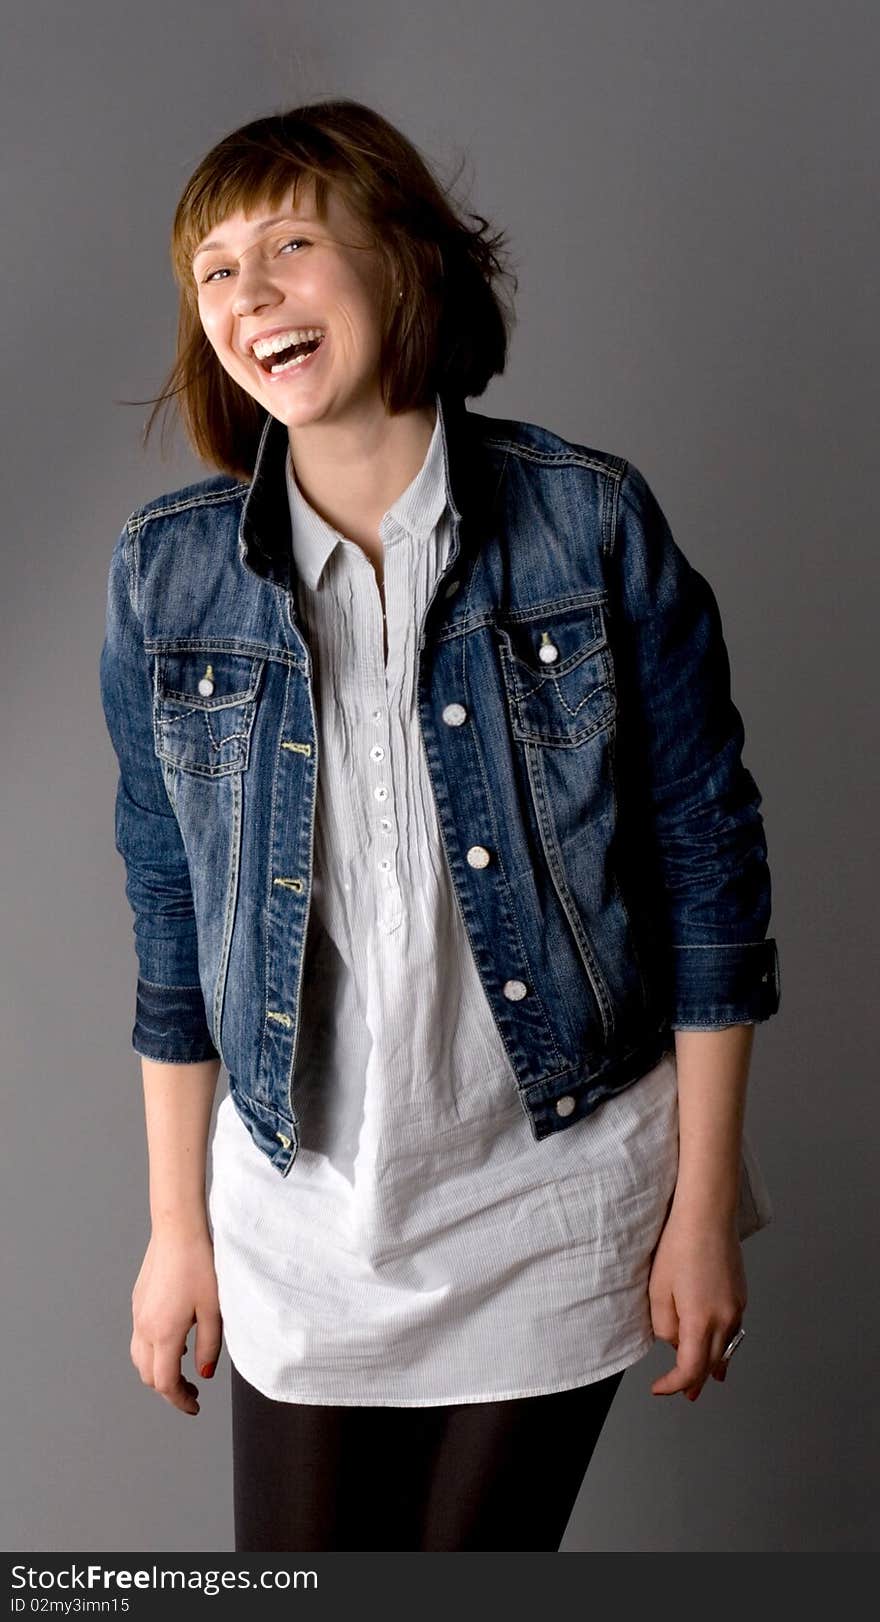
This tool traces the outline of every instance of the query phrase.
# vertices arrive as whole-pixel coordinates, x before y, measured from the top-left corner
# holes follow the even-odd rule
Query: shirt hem
[[[467,1395],[373,1401],[360,1397],[331,1396],[301,1392],[289,1397],[275,1396],[247,1374],[230,1355],[237,1371],[252,1386],[271,1401],[312,1406],[356,1407],[436,1407],[495,1402],[547,1395],[592,1384],[628,1368],[648,1354],[653,1348],[657,1337],[652,1335],[613,1361],[590,1373],[548,1385]]]

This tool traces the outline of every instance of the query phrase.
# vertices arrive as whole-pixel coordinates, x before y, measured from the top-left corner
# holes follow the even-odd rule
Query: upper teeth
[[[264,339],[258,339],[252,346],[253,354],[258,358],[264,358],[294,344],[301,343],[323,336],[323,329],[311,329],[291,329]]]

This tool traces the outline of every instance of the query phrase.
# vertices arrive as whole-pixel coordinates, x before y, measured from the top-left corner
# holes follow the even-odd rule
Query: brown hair
[[[252,121],[224,137],[202,159],[186,185],[175,212],[171,237],[172,268],[180,291],[176,359],[145,427],[145,445],[158,412],[174,401],[190,443],[199,457],[233,476],[251,478],[266,410],[224,370],[201,328],[191,256],[208,232],[235,210],[250,212],[262,202],[276,208],[292,190],[297,207],[300,183],[312,184],[318,218],[326,220],[326,201],[331,185],[365,228],[370,245],[380,252],[387,275],[382,310],[381,395],[390,414],[432,403],[436,390],[461,398],[482,395],[492,377],[504,371],[514,316],[512,304],[499,293],[498,281],[509,276],[516,291],[517,279],[506,261],[506,232],[489,233],[489,222],[480,215],[458,209],[410,140],[380,114],[355,100],[330,99]],[[392,290],[403,288],[402,301]]]

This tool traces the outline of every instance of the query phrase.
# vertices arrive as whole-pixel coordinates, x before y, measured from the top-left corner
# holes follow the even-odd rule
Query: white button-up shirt
[[[387,665],[384,660],[382,603],[374,567],[360,546],[331,528],[303,498],[288,457],[287,481],[298,582],[298,610],[312,655],[318,732],[315,849],[295,1093],[303,1138],[291,1172],[282,1180],[253,1143],[227,1096],[218,1107],[210,1203],[220,1304],[228,1355],[247,1380],[270,1398],[309,1403],[417,1406],[529,1396],[589,1383],[642,1359],[653,1344],[647,1289],[651,1258],[676,1181],[679,1146],[675,1055],[572,1127],[536,1142],[516,1093],[514,1076],[477,972],[448,873],[418,724],[415,655],[421,619],[450,542],[439,419],[423,467],[381,519]],[[450,702],[443,720],[460,724],[459,705]],[[516,999],[522,983],[511,978],[504,993]]]

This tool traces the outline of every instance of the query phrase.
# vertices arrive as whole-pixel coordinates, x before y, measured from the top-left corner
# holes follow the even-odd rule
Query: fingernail
[[[204,1378],[209,1378],[213,1375],[216,1365],[215,1361],[203,1365],[200,1370],[201,1376]]]

